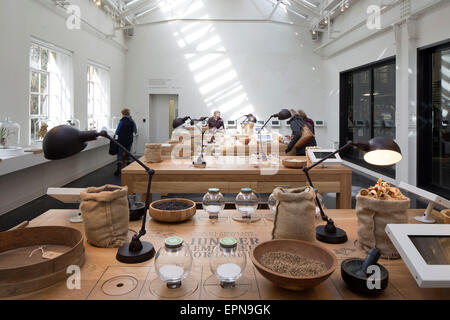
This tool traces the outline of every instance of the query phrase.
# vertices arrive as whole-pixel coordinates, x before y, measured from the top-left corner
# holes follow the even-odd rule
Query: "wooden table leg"
[[[351,173],[349,174],[345,174],[341,175],[340,187],[340,191],[336,196],[336,208],[339,209],[351,209],[352,205],[352,177]]]

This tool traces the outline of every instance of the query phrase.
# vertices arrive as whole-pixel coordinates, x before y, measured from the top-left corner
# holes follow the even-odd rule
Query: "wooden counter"
[[[285,168],[281,164],[277,167],[264,166],[260,168],[256,168],[249,164],[249,157],[222,157],[218,159],[211,157],[206,157],[207,164],[206,168],[194,168],[191,159],[165,159],[162,163],[147,164],[156,171],[151,188],[151,193],[158,193],[162,194],[193,193],[205,194],[210,187],[219,188],[222,193],[238,193],[242,187],[251,187],[258,193],[272,193],[273,189],[278,186],[293,187],[306,186],[306,177],[302,170]],[[311,180],[321,193],[337,193],[336,205],[338,209],[346,209],[351,208],[352,171],[340,164],[330,164],[327,168],[317,167],[310,171]],[[136,163],[133,163],[122,170],[122,185],[129,187],[129,193],[145,193],[146,191],[148,177],[144,169]],[[300,159],[306,159],[306,157],[296,157]]]
[[[122,264],[115,259],[117,249],[96,248],[85,242],[86,262],[81,268],[81,289],[68,290],[65,280],[50,287],[33,293],[15,297],[15,299],[120,299],[132,300],[140,299],[155,300],[159,298],[150,292],[150,285],[157,277],[154,268],[154,259],[140,264],[132,265]],[[189,280],[197,285],[197,290],[182,299],[197,300],[220,299],[207,291],[203,285],[211,276],[207,255],[221,237],[228,236],[235,237],[247,253],[257,244],[271,239],[272,222],[265,218],[269,211],[259,211],[263,218],[258,222],[250,224],[236,222],[228,217],[236,211],[230,210],[224,212],[224,218],[215,224],[211,224],[203,211],[198,211],[193,219],[179,224],[163,224],[150,220],[147,225],[147,234],[144,239],[153,243],[157,250],[162,246],[165,238],[175,235],[180,236],[190,245],[194,258],[194,264]],[[348,290],[340,275],[340,265],[330,278],[315,288],[301,292],[288,291],[275,286],[259,274],[248,259],[244,279],[251,284],[249,290],[239,298],[244,300],[295,299],[293,300],[308,299],[341,300],[366,299],[450,299],[450,289],[423,289],[419,288],[402,260],[379,260],[389,271],[389,286],[381,295],[372,297],[356,294]],[[339,261],[352,257],[365,257],[364,253],[358,250],[355,245],[357,228],[356,216],[354,210],[328,210],[327,212],[337,225],[347,231],[349,239],[347,243],[339,245],[320,244],[334,251]],[[30,222],[29,227],[53,225],[70,226],[78,229],[84,233],[83,224],[74,224],[69,222],[69,217],[77,211],[71,210],[51,210]],[[136,288],[127,294],[116,296],[106,295],[101,288],[105,282],[116,276],[133,277],[137,282]],[[424,211],[410,210],[410,223],[414,223],[413,217]],[[139,221],[130,223],[130,228],[138,230],[140,225]]]

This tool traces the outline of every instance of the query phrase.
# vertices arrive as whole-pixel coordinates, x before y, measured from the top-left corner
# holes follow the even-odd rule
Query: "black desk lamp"
[[[263,151],[262,153],[262,146],[261,135],[262,131],[266,126],[272,118],[277,118],[282,121],[285,120],[290,119],[292,116],[291,112],[287,109],[282,109],[279,113],[271,115],[270,117],[265,123],[259,130],[258,134],[260,145],[260,152],[257,154],[260,154],[263,161],[267,161],[267,157]]]
[[[402,161],[402,156],[400,148],[393,140],[381,137],[377,137],[366,143],[355,143],[350,141],[338,150],[328,155],[316,163],[308,167],[304,167],[303,170],[311,187],[314,188],[311,179],[309,175],[309,171],[335,155],[351,147],[355,147],[365,152],[364,159],[367,163],[378,166],[390,166]],[[324,212],[319,199],[316,196],[316,203],[319,208],[322,220],[328,223],[324,226],[318,226],[316,229],[316,239],[322,242],[334,244],[339,244],[347,242],[347,236],[344,230],[336,227],[333,220],[328,217]]]
[[[148,167],[133,155],[124,147],[116,141],[105,131],[98,132],[96,131],[81,131],[71,126],[64,125],[55,127],[46,134],[43,143],[43,150],[45,158],[52,160],[67,158],[80,152],[87,147],[87,142],[95,140],[100,136],[105,138],[113,142],[125,152],[141,166],[143,167],[148,174],[147,196],[145,206],[145,213],[143,217],[141,229],[138,234],[133,236],[131,242],[120,247],[116,256],[117,260],[124,263],[138,263],[146,261],[150,259],[154,256],[155,252],[153,245],[149,242],[140,241],[140,238],[146,234],[145,226],[147,213],[150,203],[150,192],[152,177],[155,171]]]
[[[174,119],[172,125],[173,125],[173,129],[175,129],[179,127],[185,123],[188,119],[192,120],[190,121],[191,125],[194,125],[195,123],[202,122],[208,118],[206,117],[202,117],[198,119],[192,119],[191,117],[187,116],[188,117]],[[194,161],[193,164],[195,166],[202,167],[206,166],[206,161],[204,161],[204,135],[206,131],[201,128],[199,128],[202,134],[202,138],[201,153],[197,161]]]

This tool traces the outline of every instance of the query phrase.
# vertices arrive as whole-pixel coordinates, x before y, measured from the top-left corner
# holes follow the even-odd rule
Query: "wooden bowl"
[[[282,160],[283,167],[284,166],[288,168],[293,168],[298,169],[302,168],[306,166],[307,162],[308,161],[296,158],[286,158]]]
[[[67,273],[67,268],[73,264],[80,267],[84,264],[85,258],[85,253],[83,237],[82,233],[76,229],[68,227],[52,226],[45,226],[14,230],[0,233],[0,297],[7,297],[19,295],[42,289],[52,285],[67,278],[70,274]],[[49,259],[43,258],[41,250],[36,250],[30,257],[30,253],[41,246],[44,246],[44,252],[57,252],[61,254]]]
[[[450,224],[450,209],[445,209],[447,210],[443,210],[440,212],[445,224]]]
[[[187,220],[194,216],[196,212],[196,206],[195,202],[187,199],[174,198],[172,199],[164,199],[152,202],[149,208],[149,214],[154,220],[162,222],[172,222],[170,223],[181,222]],[[187,209],[181,210],[161,210],[154,207],[155,205],[166,202],[176,202],[182,202],[187,203],[191,206]]]
[[[338,262],[334,253],[327,249],[317,244],[305,241],[285,239],[278,239],[262,243],[255,247],[251,253],[251,260],[260,274],[275,285],[290,290],[299,291],[315,287],[330,277],[337,267]],[[318,275],[310,277],[297,277],[281,274],[273,271],[265,267],[259,262],[264,254],[278,251],[282,251],[294,254],[297,254],[323,262],[327,266],[327,271]]]

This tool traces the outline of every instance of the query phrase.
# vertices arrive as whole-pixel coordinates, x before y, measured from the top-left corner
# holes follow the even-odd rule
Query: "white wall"
[[[335,52],[324,58],[323,66],[325,71],[326,92],[325,103],[325,114],[328,120],[328,139],[338,141],[339,137],[339,73],[343,71],[377,61],[386,57],[397,56],[397,140],[404,154],[404,159],[397,167],[397,175],[396,182],[403,181],[416,185],[416,125],[415,121],[416,105],[417,49],[423,46],[450,39],[450,2],[444,2],[439,5],[424,11],[408,22],[408,26],[404,23],[398,24],[397,29],[388,26],[385,30],[369,37],[364,40],[360,41],[361,31],[350,33],[344,37],[349,43],[357,39],[359,40],[343,50],[334,47]],[[350,27],[349,21],[355,23],[359,21],[364,13],[363,9],[374,2],[367,0],[361,0],[353,13],[350,9],[345,14],[345,19],[334,21],[334,28],[343,32]],[[363,171],[376,177],[380,176],[380,174],[354,166]],[[424,1],[414,1],[413,6],[424,5]],[[392,179],[384,178],[388,181]]]
[[[194,117],[210,115],[215,108],[220,108],[220,103],[214,103],[209,106],[206,101],[212,94],[201,95],[202,85],[234,70],[243,89],[236,94],[225,99],[229,101],[243,94],[244,101],[222,108],[222,113],[225,120],[233,120],[249,112],[254,113],[258,119],[264,120],[284,107],[303,108],[312,119],[319,120],[324,118],[322,89],[323,85],[322,62],[321,57],[313,53],[314,44],[305,29],[290,26],[265,23],[214,23],[202,22],[192,26],[186,31],[192,23],[186,22],[152,25],[135,28],[134,36],[129,42],[129,51],[127,55],[126,82],[126,103],[132,110],[140,128],[139,151],[143,152],[144,144],[148,139],[148,120],[144,126],[142,119],[148,117],[149,93],[172,93],[179,94],[179,116],[189,115]],[[236,17],[236,13],[241,18],[254,17],[256,12],[249,1],[211,1],[203,1],[205,8],[196,12],[196,18],[207,12],[209,17]],[[194,78],[209,68],[217,66],[228,58],[232,65],[204,82],[197,83]],[[211,53],[218,55],[218,59],[193,73],[188,65],[197,62]],[[198,40],[180,48],[178,43],[182,38],[187,39],[198,31],[208,26],[213,27]],[[206,52],[201,52],[198,46],[218,36],[221,43]],[[149,79],[169,79],[168,85],[159,87],[149,86]],[[160,10],[148,16],[148,20],[168,18]],[[318,142],[322,144],[326,142],[325,130],[317,129]],[[288,19],[281,10],[276,19]],[[261,5],[264,1],[256,3]]]
[[[111,108],[113,114],[117,114],[124,105],[125,51],[120,45],[114,44],[97,31],[85,24],[81,25],[81,30],[69,30],[66,26],[66,15],[55,9],[53,1],[39,0],[0,0],[0,98],[0,118],[10,117],[21,125],[21,145],[27,147],[29,135],[29,55],[30,35],[73,52],[74,86],[73,90],[74,102],[74,116],[80,120],[82,129],[87,126],[87,64],[89,59],[111,67]],[[0,214],[12,209],[44,194],[48,186],[57,187],[67,183],[111,162],[114,158],[107,154],[107,147],[102,146],[61,161],[48,162],[9,174],[0,176],[0,183],[2,190],[7,189],[0,198]],[[109,34],[113,32],[112,20],[90,1],[76,0],[71,2],[80,6],[82,18],[101,31]],[[125,41],[119,32],[114,40],[123,45]],[[7,164],[5,160],[0,166]]]
[[[111,108],[113,114],[118,114],[124,103],[125,51],[107,41],[97,32],[83,24],[81,30],[69,30],[66,26],[66,17],[57,12],[54,5],[47,6],[47,0],[1,0],[0,5],[0,41],[1,45],[0,56],[0,68],[2,76],[0,80],[0,114],[2,118],[8,116],[21,125],[21,142],[23,146],[28,145],[29,120],[29,105],[28,101],[29,81],[29,53],[30,35],[73,52],[74,88],[74,114],[81,122],[82,130],[87,124],[87,63],[89,59],[111,67]],[[78,0],[72,2],[81,6],[81,17],[107,33],[112,33],[112,23],[111,18],[107,16],[90,1]],[[122,41],[118,33],[117,41]]]

